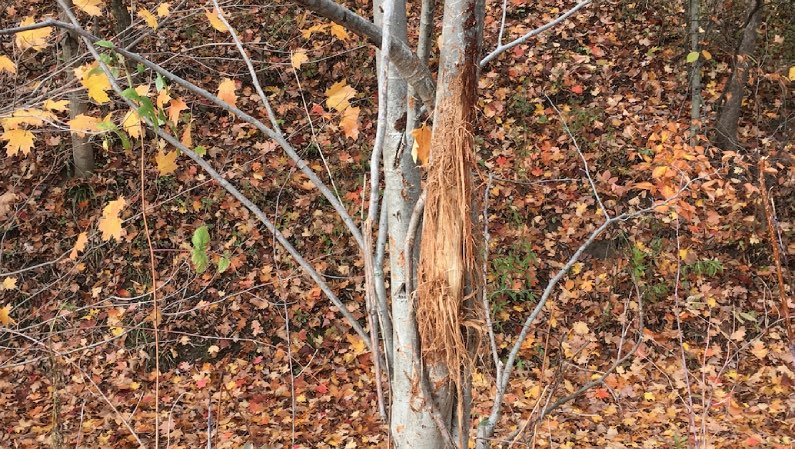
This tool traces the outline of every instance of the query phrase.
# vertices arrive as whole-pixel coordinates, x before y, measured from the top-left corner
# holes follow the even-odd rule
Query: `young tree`
[[[477,423],[477,448],[489,447],[497,427],[519,351],[556,286],[593,242],[610,227],[676,202],[678,192],[671,192],[667,200],[634,211],[611,215],[601,200],[574,134],[566,128],[577,149],[603,222],[552,275],[532,311],[526,317],[505,358],[498,355],[490,319],[490,308],[483,287],[483,234],[478,226],[482,185],[490,182],[477,180],[474,119],[480,69],[506,51],[559,24],[591,2],[584,0],[553,20],[509,43],[501,42],[483,58],[484,0],[446,0],[441,6],[438,70],[435,82],[427,64],[435,38],[435,1],[423,0],[416,52],[409,47],[406,0],[375,0],[373,23],[332,0],[295,0],[300,5],[364,37],[378,48],[378,124],[370,166],[368,215],[359,228],[339,199],[295,150],[284,133],[248,55],[216,0],[211,18],[217,30],[227,31],[245,63],[268,118],[268,125],[240,109],[225,94],[214,95],[148,59],[110,41],[100,39],[84,29],[67,0],[58,0],[63,20],[51,20],[0,31],[4,35],[55,26],[81,38],[114,91],[148,126],[152,132],[186,154],[258,218],[338,309],[372,352],[377,384],[386,379],[391,405],[379,385],[379,408],[390,427],[395,447],[427,449],[468,446],[471,426],[471,376],[477,347],[487,347],[494,361],[496,391],[491,412]],[[364,262],[368,323],[365,327],[355,319],[325,281],[263,211],[173,133],[166,120],[121,77],[117,77],[109,61],[100,51],[113,52],[128,63],[141,65],[153,73],[230,112],[277,143],[332,206],[356,242]],[[540,411],[541,417],[600,382],[635,351],[637,344],[600,376]],[[387,291],[383,267],[385,254],[389,255],[390,279]],[[432,123],[429,140],[420,124],[426,115]],[[427,164],[426,181],[422,180],[418,162]],[[406,148],[417,148],[417,161]]]

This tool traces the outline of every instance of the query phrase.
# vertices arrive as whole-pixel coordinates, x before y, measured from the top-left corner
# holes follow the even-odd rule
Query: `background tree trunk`
[[[724,95],[725,100],[719,112],[716,123],[716,133],[715,142],[717,146],[725,150],[735,150],[739,148],[738,137],[738,127],[745,87],[748,81],[751,64],[756,45],[757,33],[756,29],[759,25],[763,5],[762,0],[757,0],[753,6],[744,28],[742,39],[735,56],[735,63],[733,72],[725,88]]]
[[[74,133],[71,134],[73,160],[75,171],[75,176],[83,178],[90,176],[94,169],[95,163],[93,149],[89,141],[87,136],[81,137]],[[65,72],[68,84],[74,84],[75,77],[72,69],[76,62],[75,58],[78,56],[79,48],[79,44],[78,37],[75,33],[67,32],[62,42],[62,53],[65,64],[67,68]],[[77,116],[86,112],[87,108],[86,102],[79,90],[74,90],[68,95],[69,101],[69,114],[71,120]],[[69,8],[73,8],[72,0],[65,1]],[[61,16],[62,20],[67,21],[69,20],[62,11]]]
[[[127,47],[130,39],[127,30],[131,24],[131,17],[127,8],[124,4],[123,0],[110,0],[111,11],[114,19],[114,31],[116,32],[118,39],[118,44],[123,47]]]
[[[690,0],[688,4],[689,35],[690,43],[690,52],[699,54],[699,58],[694,61],[691,68],[690,79],[691,101],[691,112],[690,141],[691,145],[695,145],[695,138],[701,130],[701,106],[702,102],[701,91],[701,57],[699,21],[700,17],[700,0]]]

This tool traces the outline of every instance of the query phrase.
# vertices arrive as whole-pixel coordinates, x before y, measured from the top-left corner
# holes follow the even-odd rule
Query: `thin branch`
[[[489,196],[494,176],[490,174],[485,188],[484,195],[482,218],[483,222],[483,249],[482,274],[483,278],[482,283],[481,301],[482,301],[491,351],[495,367],[495,379],[500,379],[502,372],[502,362],[500,361],[491,316],[491,309],[488,298],[488,284],[487,280],[488,272],[489,248],[490,235],[489,232],[489,218],[488,214],[489,206]]]
[[[511,42],[504,45],[500,45],[494,50],[481,60],[479,65],[482,70],[485,66],[490,62],[496,58],[502,53],[518,45],[522,44],[531,38],[557,25],[565,20],[579,10],[592,2],[592,0],[584,0],[565,13],[553,20],[531,31]]]
[[[284,137],[257,119],[234,106],[228,104],[206,90],[178,76],[145,58],[137,54],[114,46],[111,50],[125,57],[141,64],[193,93],[206,99],[223,109],[233,114],[242,120],[252,125],[280,145],[297,166],[309,179],[332,205],[349,230],[360,247],[364,247],[363,236],[343,205],[334,194],[300,156]],[[96,42],[100,39],[85,30],[77,24],[75,25],[51,19],[31,25],[0,30],[0,35],[11,34],[16,32],[49,27],[57,27],[76,32],[88,43]],[[109,79],[114,78],[109,75]]]
[[[413,87],[428,110],[433,110],[435,98],[435,85],[430,70],[411,50],[403,40],[392,38],[389,43],[389,50],[392,54],[392,62],[400,73],[404,80]],[[378,46],[383,45],[383,37],[381,31],[376,25],[335,2],[331,0],[295,0],[296,3],[300,4],[316,13],[341,25],[351,31],[368,39],[371,44]]]
[[[544,92],[544,96],[551,105],[558,115],[566,132],[572,140],[575,147],[580,158],[583,163],[586,176],[598,205],[607,221],[611,218],[603,203],[600,197],[594,181],[591,175],[588,163],[574,135],[571,131],[566,121],[561,112],[552,100]]]
[[[703,178],[699,177],[688,181],[675,195],[666,200],[648,207],[629,213],[625,213],[611,218],[605,221],[591,233],[587,240],[582,244],[548,283],[537,305],[526,319],[503,367],[502,377],[497,380],[497,389],[491,412],[488,419],[479,426],[477,439],[480,448],[484,445],[480,441],[486,442],[493,434],[494,429],[500,417],[505,394],[514,366],[515,361],[528,334],[531,326],[538,316],[557,285],[595,240],[600,235],[613,224],[630,220],[642,215],[652,212],[661,207],[665,207],[679,198],[680,194],[689,188],[690,184]]]
[[[605,371],[596,379],[588,382],[572,393],[564,397],[545,407],[536,419],[536,422],[540,421],[557,408],[581,395],[588,390],[604,383],[608,376],[635,354],[643,341],[644,321],[642,296],[638,288],[637,283],[635,283],[635,288],[638,301],[638,339],[630,350],[624,356],[620,357]],[[619,348],[619,355],[621,350],[621,342]]]
[[[222,187],[234,197],[260,220],[311,279],[315,282],[346,319],[354,330],[363,340],[368,349],[372,350],[366,333],[342,302],[325,282],[320,274],[312,267],[269,219],[264,212],[219,173],[205,160],[172,136],[153,124],[147,117],[142,117],[148,126],[159,136],[188,156]],[[77,24],[72,25],[62,22],[45,20],[53,26],[57,26],[73,30],[82,36],[92,55],[99,63],[109,80],[115,92],[121,96],[123,90],[118,84],[107,65],[103,62],[92,41],[97,39]],[[130,55],[132,59],[150,66],[158,66],[139,56],[119,49],[115,49],[125,56]],[[219,101],[221,105],[226,105],[225,109],[229,110],[230,106],[200,88],[193,86],[193,90],[199,90]],[[130,108],[137,109],[138,105],[125,98]],[[158,67],[159,71],[168,72],[163,69]],[[271,130],[265,127],[272,134]],[[62,0],[58,0],[60,4]]]

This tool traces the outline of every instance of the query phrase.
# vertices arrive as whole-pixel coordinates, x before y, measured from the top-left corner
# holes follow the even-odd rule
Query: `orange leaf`
[[[350,107],[345,110],[339,126],[343,129],[345,136],[353,140],[357,140],[359,135],[359,119],[360,107]]]
[[[16,73],[16,65],[6,56],[0,55],[0,72],[6,71],[12,74]]]
[[[72,132],[83,138],[88,133],[99,131],[98,125],[100,121],[98,118],[80,114],[73,119],[67,122]]]
[[[187,104],[180,98],[175,98],[170,101],[170,105],[168,109],[168,114],[169,120],[176,125],[178,122],[180,113],[188,108]]]
[[[83,252],[88,241],[88,237],[86,232],[81,232],[78,236],[77,240],[69,256],[70,260],[76,260],[77,256],[78,256],[78,252]]]
[[[429,159],[432,133],[431,128],[424,125],[422,127],[412,130],[411,134],[414,139],[414,143],[412,147],[412,157],[414,161],[420,165],[426,165]]]
[[[224,78],[219,85],[217,94],[218,98],[230,105],[235,107],[237,98],[235,91],[236,86],[234,81],[228,78]]]

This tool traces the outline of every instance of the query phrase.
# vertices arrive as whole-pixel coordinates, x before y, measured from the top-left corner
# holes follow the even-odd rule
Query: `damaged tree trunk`
[[[716,124],[715,145],[724,150],[735,150],[739,148],[738,137],[738,126],[745,89],[749,76],[754,51],[756,46],[757,34],[756,30],[759,24],[763,5],[763,0],[757,0],[754,4],[743,29],[743,35],[734,58],[734,69],[726,86],[723,95],[725,100],[719,111]]]
[[[457,445],[462,448],[467,446],[469,423],[469,380],[472,344],[477,340],[479,322],[475,308],[469,306],[476,276],[477,247],[474,236],[472,219],[473,195],[473,173],[476,168],[473,121],[475,109],[483,4],[476,0],[445,1],[442,28],[440,61],[428,173],[417,285],[416,311],[424,364],[428,367],[437,406]]]

